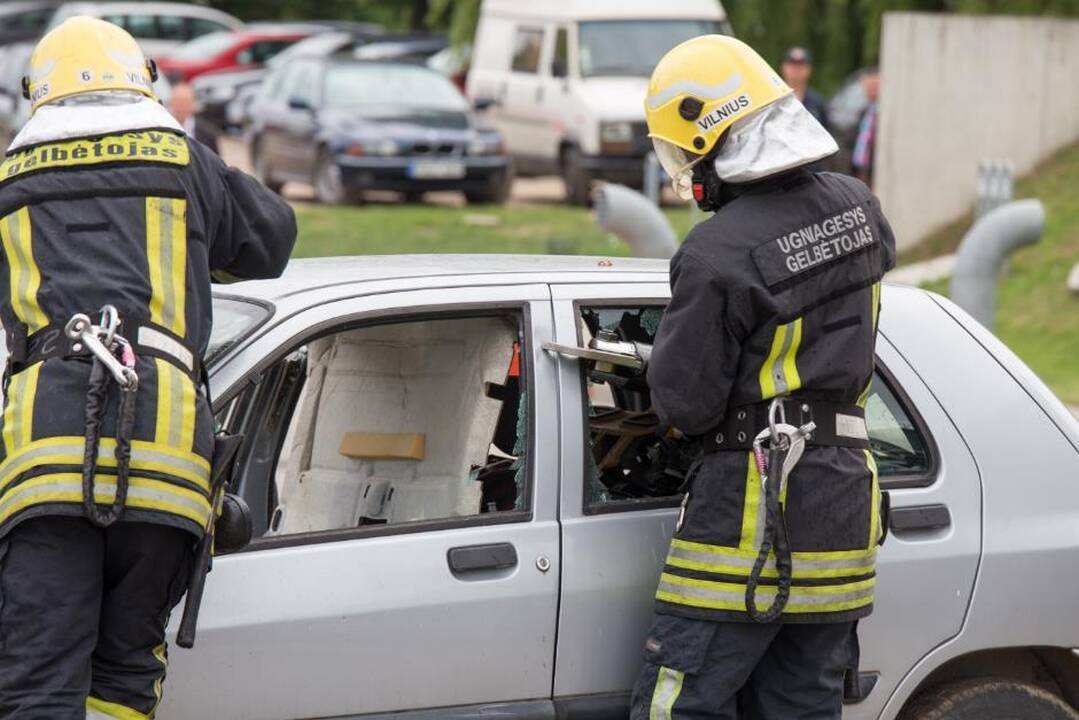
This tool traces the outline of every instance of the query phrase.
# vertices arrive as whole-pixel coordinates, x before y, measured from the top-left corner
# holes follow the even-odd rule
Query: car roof
[[[485,0],[480,15],[510,16],[529,18],[589,20],[700,19],[722,20],[726,18],[725,10],[718,0],[681,0],[671,3],[657,3],[652,0],[547,0],[541,3],[530,3],[517,0]]]
[[[411,278],[445,278],[450,285],[454,278],[482,275],[547,275],[564,281],[574,274],[602,272],[606,274],[655,273],[658,281],[665,281],[669,268],[669,260],[617,257],[491,254],[405,254],[293,259],[280,279],[249,281],[218,287],[222,294],[246,297],[271,302],[314,292],[366,282],[401,280],[406,286]]]

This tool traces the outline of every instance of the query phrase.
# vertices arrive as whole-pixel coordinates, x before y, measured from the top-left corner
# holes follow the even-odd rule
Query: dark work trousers
[[[657,613],[646,645],[644,666],[634,690],[630,720],[840,720],[845,672],[857,651],[853,623],[799,624],[704,621]]]
[[[102,530],[83,517],[46,516],[21,521],[0,543],[0,718],[24,720],[84,720],[88,717],[150,718],[156,710],[166,669],[165,629],[170,612],[185,591],[195,537],[183,530],[149,523],[121,522]]]

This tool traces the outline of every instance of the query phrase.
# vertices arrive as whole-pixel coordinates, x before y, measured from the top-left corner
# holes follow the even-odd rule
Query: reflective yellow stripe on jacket
[[[759,379],[762,399],[768,399],[793,392],[801,387],[801,381],[797,368],[796,357],[802,338],[802,319],[799,318],[790,323],[777,325],[770,352],[759,370]]]
[[[0,463],[0,493],[4,492],[21,474],[34,467],[45,465],[65,465],[82,467],[85,438],[77,436],[59,436],[34,441],[20,446]],[[207,460],[192,452],[186,452],[144,441],[134,440],[132,444],[130,466],[132,470],[140,470],[177,477],[208,493],[210,468]],[[109,468],[117,466],[114,455],[116,439],[107,437],[99,440],[98,467]]]
[[[723,582],[684,577],[665,572],[661,576],[659,588],[656,595],[658,600],[700,608],[746,612],[745,597],[746,587],[743,583]],[[875,577],[841,584],[814,586],[792,585],[789,600],[784,610],[785,613],[831,613],[852,610],[872,603],[875,583]],[[776,597],[776,586],[759,585],[756,595],[758,606],[768,607]]]
[[[186,328],[186,201],[182,199],[149,196],[146,200],[146,249],[151,289],[150,320],[182,338]],[[186,451],[191,449],[195,430],[196,393],[194,385],[189,376],[172,363],[159,358],[155,362],[158,386],[155,440],[158,444]]]
[[[41,281],[41,275],[33,256],[32,243],[32,234],[29,208],[24,207],[0,219],[0,230],[9,271],[12,308],[17,318],[28,326],[28,332],[32,333],[48,325],[48,319],[38,303],[37,294]]]

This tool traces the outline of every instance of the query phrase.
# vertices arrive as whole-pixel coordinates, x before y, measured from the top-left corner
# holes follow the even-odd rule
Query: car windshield
[[[181,60],[199,60],[211,58],[224,51],[235,43],[235,34],[230,32],[213,32],[195,39],[181,46],[169,54],[171,58]]]
[[[206,364],[211,365],[214,360],[243,338],[270,316],[270,310],[262,305],[232,297],[213,296],[213,323],[209,342],[205,357]]]
[[[367,115],[391,115],[406,111],[420,111],[461,113],[468,109],[468,104],[457,88],[442,76],[423,67],[373,63],[340,63],[330,65],[326,73],[324,95],[327,107],[358,112]]]
[[[711,20],[680,19],[676,20],[622,20],[581,22],[579,28],[580,70],[582,77],[606,76],[633,77],[648,77],[664,54],[679,43],[699,35],[723,33],[724,29],[722,22]]]

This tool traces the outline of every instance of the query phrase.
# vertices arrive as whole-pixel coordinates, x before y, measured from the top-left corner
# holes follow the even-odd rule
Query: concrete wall
[[[966,213],[973,206],[978,161],[987,158],[1012,160],[1019,175],[1026,174],[1054,151],[1079,139],[1079,21],[1061,19],[947,15],[919,13],[887,13],[883,23],[881,57],[881,122],[876,151],[874,186],[895,229],[900,247],[910,247],[934,230]]]

